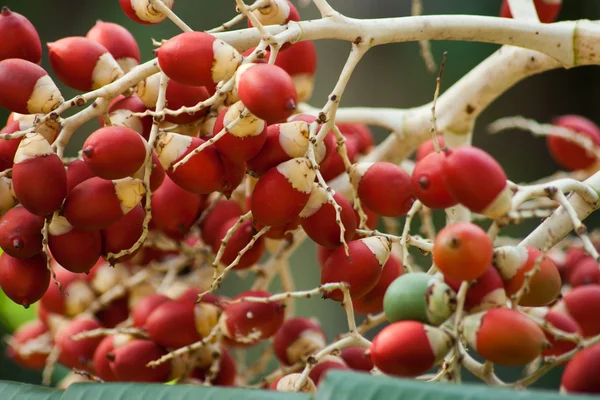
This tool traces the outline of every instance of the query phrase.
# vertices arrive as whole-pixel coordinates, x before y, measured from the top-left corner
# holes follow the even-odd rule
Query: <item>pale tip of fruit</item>
[[[477,351],[477,335],[483,319],[487,311],[483,311],[478,313],[477,313],[466,316],[463,320],[462,324],[462,328],[463,334],[468,343],[470,347]]]
[[[166,132],[160,134],[155,145],[155,150],[162,166],[166,170],[168,169],[186,153],[192,143],[192,137],[175,133]]]
[[[68,285],[68,296],[65,297],[65,314],[69,317],[74,317],[86,311],[89,306],[96,299],[96,295],[87,283],[82,280],[77,280]]]
[[[506,306],[507,302],[507,298],[505,289],[503,288],[497,288],[484,296],[481,301],[480,304],[472,308],[470,312],[474,313],[494,308]]]
[[[242,55],[233,47],[227,43],[219,39],[215,39],[213,43],[213,62],[211,72],[213,81],[215,84],[232,77],[236,72],[240,66],[243,60]]]
[[[14,163],[17,164],[36,157],[47,156],[54,154],[54,152],[46,139],[41,135],[37,133],[27,133],[19,144],[14,159]]]
[[[300,74],[292,76],[293,83],[296,89],[298,100],[300,103],[308,101],[312,96],[314,88],[314,75],[310,74]]]
[[[367,171],[371,166],[376,163],[370,162],[360,162],[362,163],[357,163],[352,166],[349,171],[350,181],[353,187],[357,188],[362,178]]]
[[[314,184],[309,199],[303,210],[299,214],[300,218],[308,218],[320,210],[322,206],[328,202],[328,198],[327,191],[323,188],[315,183]]]
[[[529,256],[527,248],[522,246],[502,246],[494,249],[493,259],[492,263],[496,267],[504,281],[510,280],[517,274],[520,269],[524,267],[527,262]]]
[[[279,392],[296,392],[309,393],[316,392],[316,387],[314,383],[310,377],[306,377],[303,385],[298,389],[296,389],[296,384],[302,375],[303,374],[297,373],[293,373],[283,377],[277,382],[276,389]]]
[[[275,168],[283,175],[293,188],[299,192],[310,194],[311,192],[316,175],[314,170],[311,167],[310,161],[304,157],[299,157],[287,161],[280,164]]]
[[[453,339],[446,333],[441,329],[433,327],[427,325],[423,325],[428,341],[436,362],[442,359],[449,352],[453,345]]]
[[[381,267],[387,262],[391,253],[391,245],[390,241],[386,238],[379,236],[373,236],[365,238],[359,240],[366,245],[376,258],[378,262]]]
[[[27,103],[27,109],[30,114],[38,114],[36,113],[46,114],[56,109],[64,100],[59,89],[50,76],[46,74],[41,77],[37,80]]]
[[[108,51],[99,57],[95,66],[92,72],[92,90],[95,90],[105,86],[113,82],[124,75],[123,71],[112,55]]]
[[[297,157],[301,157],[307,152],[309,144],[308,140],[310,127],[309,124],[303,121],[294,121],[283,123],[278,125],[279,131],[279,144],[284,152],[284,153],[293,158]],[[316,149],[320,149],[319,145]]]
[[[503,216],[511,210],[513,193],[509,186],[506,184],[504,188],[494,199],[480,214],[488,217],[494,219],[499,218]]]
[[[150,76],[143,80],[138,83],[135,88],[136,93],[141,100],[147,108],[155,108],[158,99],[158,95],[160,84],[161,74],[160,72]]]
[[[266,125],[265,121],[248,112],[243,118],[241,118],[235,126],[228,130],[230,134],[238,138],[244,138],[258,136],[265,130]],[[224,115],[223,124],[226,127],[240,117],[245,108],[242,102],[238,101],[228,108]]]
[[[113,181],[113,184],[115,188],[115,193],[120,202],[121,209],[124,215],[133,209],[141,200],[145,193],[143,181],[139,179],[129,177]]]
[[[67,220],[64,216],[56,215],[53,217],[48,229],[49,229],[49,234],[53,236],[59,236],[67,233],[73,229],[73,227]]]

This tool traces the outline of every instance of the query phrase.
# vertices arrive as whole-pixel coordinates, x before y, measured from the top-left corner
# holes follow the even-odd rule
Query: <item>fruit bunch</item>
[[[437,371],[429,380],[460,380],[462,367],[491,385],[502,383],[489,367],[469,356],[468,348],[490,363],[533,371],[515,385],[529,385],[554,365],[567,364],[561,385],[567,392],[600,392],[594,377],[600,373],[600,275],[597,233],[589,235],[565,192],[580,198],[579,208],[599,208],[598,188],[574,178],[576,172],[596,173],[600,131],[593,122],[576,115],[561,116],[544,129],[550,153],[562,167],[574,172],[568,178],[527,186],[510,182],[502,166],[488,152],[470,145],[470,135],[444,137],[433,125],[433,137],[419,136],[414,162],[390,162],[367,125],[337,107],[349,76],[346,68],[323,110],[309,107],[317,65],[315,44],[294,34],[304,24],[297,9],[287,0],[260,1],[251,6],[236,0],[239,16],[210,33],[191,30],[173,11],[173,0],[120,0],[121,9],[133,22],[150,25],[171,19],[185,32],[156,44],[155,59],[142,62],[137,42],[125,26],[99,21],[85,36],[67,37],[48,44],[49,63],[57,82],[41,66],[41,41],[33,25],[23,16],[4,8],[0,17],[0,31],[18,39],[0,47],[0,105],[12,112],[1,133],[0,152],[0,289],[16,303],[26,307],[36,303],[38,319],[19,328],[10,339],[9,354],[17,362],[30,368],[46,368],[46,377],[57,362],[95,381],[165,382],[259,387],[281,391],[315,391],[329,369],[346,369],[415,378]],[[294,316],[294,301],[318,295],[343,306],[348,318],[348,331],[332,341],[315,318]],[[319,279],[310,290],[296,290],[288,258],[306,237],[315,244]],[[504,226],[540,216],[558,219],[559,235],[513,242],[498,234]],[[233,353],[257,346],[273,352],[281,366],[274,371],[252,373]],[[226,297],[218,289],[231,273],[252,274],[255,278],[251,289]],[[74,159],[65,157],[64,148],[84,122],[98,122]],[[246,17],[243,40],[220,33]],[[535,2],[542,23],[556,19],[556,9],[546,10],[547,1]],[[83,93],[68,101],[62,98],[60,84]],[[437,230],[431,213],[446,214],[446,224]],[[424,235],[411,234],[412,220],[419,217]],[[388,324],[370,341],[362,334],[383,324]],[[271,292],[271,282],[280,276],[284,293]],[[90,102],[89,106],[67,118],[62,113]],[[355,53],[367,51],[361,41],[353,39]],[[405,218],[401,236],[395,229],[399,217]],[[417,262],[412,247],[427,256]],[[577,234],[558,243],[573,228]],[[355,314],[366,317],[358,327]],[[480,219],[492,224],[486,232]],[[512,16],[505,6],[501,16]]]

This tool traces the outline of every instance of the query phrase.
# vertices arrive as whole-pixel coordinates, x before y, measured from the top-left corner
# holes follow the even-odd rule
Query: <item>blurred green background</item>
[[[558,168],[549,156],[543,140],[522,132],[508,132],[495,136],[486,135],[485,126],[497,118],[514,115],[522,115],[545,123],[558,114],[575,113],[583,115],[599,123],[597,91],[600,86],[600,78],[597,67],[581,67],[570,70],[556,70],[532,77],[512,88],[483,113],[477,122],[474,144],[490,152],[504,167],[510,179],[516,182],[530,181],[550,174]],[[430,102],[434,91],[435,77],[426,71],[416,42],[374,47],[359,64],[343,97],[342,106],[368,106],[411,107]],[[119,23],[128,28],[138,40],[144,61],[152,57],[151,39],[169,38],[180,32],[169,20],[156,26],[137,25],[125,17],[116,0],[96,1],[53,0],[49,2],[34,0],[5,0],[3,5],[28,17],[36,27],[44,43],[68,36],[84,36],[97,20]],[[449,52],[442,83],[442,91],[497,49],[497,45],[440,41],[432,43],[432,50],[438,64],[444,51]],[[317,42],[319,61],[315,92],[311,104],[318,107],[324,104],[346,59],[349,48],[348,43],[324,40]],[[174,9],[194,30],[205,30],[216,26],[234,16],[234,1],[219,1],[177,0]],[[359,18],[376,18],[410,15],[410,0],[329,0],[332,6],[346,15]],[[330,340],[345,329],[345,317],[338,303],[316,299],[297,302],[297,315],[319,318]],[[425,14],[460,14],[497,15],[501,0],[423,0]],[[318,286],[319,276],[313,244],[305,243],[292,259],[292,268],[297,288],[308,289]],[[567,0],[564,5],[559,19],[600,19],[600,2],[585,0]],[[0,336],[8,333],[17,323],[34,315],[33,309],[25,311],[0,298]],[[0,346],[0,379],[40,383],[40,373],[25,371],[5,360],[3,342]],[[68,149],[69,155],[74,155],[90,132],[98,127],[93,120],[74,136]],[[223,287],[226,293],[238,293],[249,285],[249,281],[234,277]],[[557,389],[560,380],[557,369],[537,385]],[[318,18],[315,6],[301,7],[297,0],[291,0],[297,5],[303,19]],[[522,236],[536,225],[532,223],[505,230],[509,235]],[[51,74],[45,45],[42,64]],[[375,129],[378,143],[388,133]],[[69,98],[77,93],[64,87],[63,96]],[[0,120],[6,120],[8,113],[0,108]],[[596,225],[595,218],[587,221],[589,229]],[[514,378],[519,372],[507,371]]]

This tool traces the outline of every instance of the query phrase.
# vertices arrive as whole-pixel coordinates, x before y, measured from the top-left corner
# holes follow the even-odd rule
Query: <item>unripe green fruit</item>
[[[417,321],[434,325],[440,325],[453,313],[456,303],[456,294],[448,285],[425,273],[418,272],[402,275],[390,284],[384,296],[384,311],[387,318],[390,322],[395,322],[409,320]]]

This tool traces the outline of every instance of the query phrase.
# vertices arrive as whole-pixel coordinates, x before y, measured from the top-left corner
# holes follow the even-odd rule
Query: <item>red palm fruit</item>
[[[334,149],[320,164],[320,171],[325,181],[329,181],[344,173],[346,171],[346,167],[340,154]],[[346,151],[348,158],[351,163],[355,163],[358,159],[358,144],[356,139],[349,139],[345,142],[346,146]],[[330,135],[326,136],[330,138]]]
[[[374,137],[372,132],[367,125],[361,124],[349,124],[337,124],[340,131],[347,139],[354,139],[357,144],[357,151],[361,154],[368,154],[374,146]]]
[[[119,65],[114,58],[106,48],[100,44],[84,37],[73,36],[64,38],[48,44],[50,64],[58,79],[71,88],[80,91],[88,91],[97,89],[111,83],[122,76],[123,72]]]
[[[272,64],[245,64],[240,67],[236,73],[235,83],[239,98],[252,114],[270,124],[285,122],[287,118],[291,116],[295,110],[297,105],[297,93],[291,76],[284,69]]]
[[[495,249],[494,254],[494,264],[500,273],[504,282],[505,289],[508,296],[514,296],[521,288],[525,281],[525,274],[535,268],[536,262],[542,255],[540,250],[530,247],[508,246],[503,246]],[[524,306],[537,307],[547,305],[553,301],[559,296],[562,284],[558,270],[553,261],[547,256],[539,265],[539,272],[535,273],[529,280],[528,289],[522,296],[519,304]]]
[[[160,305],[165,302],[170,301],[168,297],[162,294],[154,293],[155,294],[150,294],[140,299],[131,310],[131,316],[133,320],[133,324],[135,327],[142,328],[144,325],[149,315]]]
[[[152,158],[152,169],[150,177],[150,188],[153,192],[157,190],[162,184],[165,178],[166,174],[164,169],[161,164],[156,152],[153,151]],[[144,163],[137,172],[131,176],[143,181],[146,168],[145,167],[145,160]]]
[[[44,69],[36,64],[22,59],[7,59],[0,61],[0,84],[3,88],[0,97],[0,106],[4,107],[11,111],[23,114],[48,113],[57,108],[64,100],[58,88]]]
[[[221,351],[219,365],[219,371],[215,377],[211,381],[214,386],[235,386],[235,382],[237,371],[235,361],[229,352],[225,347],[221,347]],[[210,364],[200,367],[196,367],[192,372],[190,376],[203,382],[205,381],[207,373],[210,368]]]
[[[291,2],[287,0],[270,0],[266,6],[257,9],[252,12],[263,26],[274,25],[282,25],[286,24],[290,21],[300,21],[300,16],[297,10]],[[248,27],[252,28],[253,26],[250,20],[248,20]]]
[[[252,215],[256,222],[266,226],[277,226],[282,225],[290,221],[299,214],[306,205],[310,197],[315,174],[307,158],[299,157],[282,163],[266,172],[258,181],[252,193],[251,202]]]
[[[283,365],[292,365],[321,350],[327,345],[327,339],[323,330],[317,322],[311,319],[300,317],[295,317],[285,321],[277,331],[273,339],[273,348],[278,359]]]
[[[365,214],[367,218],[366,223],[367,228],[373,230],[377,228],[379,221],[379,216],[374,212],[364,205],[361,204],[362,209]],[[357,229],[360,222],[360,218],[359,214],[357,210],[355,210],[355,215],[357,223]],[[359,237],[358,233],[355,237]]]
[[[20,143],[15,156],[12,174],[12,180],[14,192],[21,205],[33,214],[44,216],[50,215],[60,207],[66,195],[67,185],[66,172],[61,160],[53,151],[50,145],[39,133],[28,133]]]
[[[82,147],[82,157],[89,169],[97,176],[104,179],[120,179],[132,175],[142,167],[146,156],[146,147],[143,139],[138,133],[131,129],[120,126],[111,126],[98,129],[89,136]]]
[[[100,258],[97,263],[86,276],[87,281],[96,294],[101,295],[105,293],[113,287],[129,277],[131,275],[131,271],[129,267],[125,265],[119,264],[113,266],[108,263],[104,259]]]
[[[145,192],[142,182],[138,179],[128,178],[113,181],[95,177],[78,184],[67,197],[63,207],[62,212],[70,224],[79,229],[88,230],[101,230],[116,222],[135,207],[141,200]]]
[[[17,200],[14,194],[12,186],[12,179],[5,177],[0,177],[0,215],[3,215],[11,209],[17,204]]]
[[[324,379],[328,371],[334,369],[348,370],[350,369],[346,364],[341,358],[336,356],[328,355],[321,359],[311,370],[309,374],[309,378],[314,382],[314,385],[318,386],[322,379]]]
[[[374,163],[359,163],[352,166],[349,173],[351,182],[356,189],[361,202],[377,214],[383,216],[395,217],[406,215],[412,206],[415,199],[411,183],[410,175],[399,167],[391,163],[385,162],[378,162]]]
[[[600,284],[600,268],[597,261],[590,257],[585,257],[578,263],[575,269],[572,273],[570,277],[569,283],[574,287],[590,284]]]
[[[87,164],[83,160],[79,159],[75,159],[68,163],[66,172],[67,182],[67,195],[80,183],[95,176],[93,172],[88,168]]]
[[[102,309],[95,313],[95,317],[100,321],[102,325],[106,327],[111,329],[115,327],[123,322],[129,318],[128,295],[116,299],[112,301]]]
[[[302,228],[313,241],[318,244],[330,248],[335,248],[341,245],[340,236],[340,229],[338,222],[334,205],[328,202],[328,192],[320,186],[314,185],[309,200],[307,204],[300,214]],[[349,201],[344,198],[340,193],[334,193],[333,198],[340,208],[340,218],[339,222],[343,224],[345,230],[344,234],[344,238],[346,242],[351,240],[355,235],[357,224],[353,208]]]
[[[306,378],[303,385],[297,389],[295,385],[302,374],[300,373],[291,373],[281,377],[272,382],[269,386],[269,390],[281,392],[290,392],[311,393],[315,392],[317,389],[315,384],[310,377]]]
[[[489,267],[492,261],[493,253],[493,246],[485,231],[478,226],[468,222],[458,222],[453,224],[448,225],[438,232],[435,239],[432,253],[434,262],[439,270],[446,277],[454,280],[467,281],[476,279],[483,275]]]
[[[369,354],[375,366],[383,372],[387,374],[402,377],[415,377],[425,373],[446,355],[452,345],[452,339],[443,330],[414,321],[400,321],[387,326],[375,337],[369,350]]]
[[[431,153],[436,151],[435,150],[433,139],[428,139],[428,140],[424,142],[417,148],[416,155],[416,160],[417,162],[421,160]],[[437,138],[440,148],[443,149],[444,147],[444,141],[442,136],[438,136]]]
[[[115,375],[118,381],[131,382],[164,382],[168,381],[171,371],[171,364],[164,363],[155,368],[146,366],[150,362],[156,360],[166,354],[165,350],[157,344],[148,340],[135,339],[117,348],[112,352],[114,359],[110,364]]]
[[[242,62],[242,57],[236,49],[223,41],[205,32],[185,32],[170,39],[156,51],[161,70],[170,78],[184,85],[205,86],[209,89],[221,81],[231,78]]]
[[[22,131],[33,129],[44,137],[51,144],[55,141],[60,131],[60,127],[59,122],[49,119],[38,125],[39,118],[43,117],[43,114],[20,114],[12,112],[7,120],[7,124],[9,124],[13,121],[17,121],[19,124],[17,130]],[[16,131],[12,131],[11,133]]]
[[[497,269],[490,265],[484,273],[471,284],[466,292],[464,307],[465,311],[474,313],[492,308],[501,307],[506,305],[507,298],[502,279]],[[454,290],[458,292],[463,281],[444,277],[444,281]]]
[[[554,22],[557,18],[561,8],[562,0],[534,0],[534,3],[540,22],[547,23]],[[500,12],[500,16],[506,18],[513,18],[509,5],[507,0],[503,0]]]
[[[321,277],[321,284],[341,282],[345,282],[350,285],[349,290],[351,296],[353,300],[359,299],[375,287],[380,279],[383,267],[389,258],[391,250],[389,241],[380,237],[371,237],[352,241],[348,243],[349,253],[349,257],[347,257],[343,246],[336,249],[328,258],[322,270]],[[340,289],[324,294],[325,299],[326,297],[339,302],[343,301],[343,294]]]
[[[317,245],[317,259],[321,268],[323,268],[326,262],[329,257],[336,249],[332,249],[323,247],[324,246]]]
[[[44,218],[31,213],[21,206],[17,206],[7,212],[0,221],[0,248],[13,257],[25,259],[40,253],[42,250],[42,231],[44,224]]]
[[[225,336],[233,341],[248,345],[255,344],[260,341],[269,338],[275,334],[282,325],[284,320],[284,313],[283,304],[278,301],[263,303],[247,301],[242,301],[238,303],[230,304],[224,309],[222,318],[219,321],[220,327]],[[232,300],[236,300],[248,297],[257,297],[266,298],[271,296],[271,293],[259,290],[249,290],[237,296]]]
[[[564,280],[568,282],[572,273],[576,270],[576,267],[579,262],[588,257],[590,257],[582,247],[571,246],[566,250],[565,257],[563,264],[564,264]]]
[[[256,156],[247,162],[248,169],[255,175],[260,176],[270,169],[281,163],[297,157],[303,157],[306,153],[308,149],[309,124],[303,121],[295,121],[281,124],[270,125],[267,129],[267,136],[266,141],[261,150]],[[324,159],[326,151],[324,144],[321,144],[316,146],[316,158],[317,162]]]
[[[60,351],[59,362],[68,368],[84,370],[89,372],[93,372],[93,360],[94,352],[104,337],[100,337],[86,338],[76,341],[72,339],[74,335],[103,327],[98,320],[92,317],[82,315],[71,320],[65,325],[58,330],[55,340],[55,344]]]
[[[469,345],[481,356],[485,359],[503,366],[519,366],[528,364],[541,355],[542,351],[549,348],[549,343],[544,334],[543,330],[530,318],[516,310],[505,308],[496,308],[467,316],[463,321],[463,327],[464,335]]]
[[[253,158],[258,155],[265,143],[267,138],[267,123],[251,114],[247,114],[236,126],[226,131],[228,132],[214,143],[220,153],[231,160],[238,162],[244,162]],[[244,110],[244,106],[240,101],[228,108],[224,109],[220,112],[213,128],[213,135],[216,135],[224,129],[235,120],[240,117],[241,112]]]
[[[109,107],[109,117],[113,126],[121,126],[129,128],[135,131],[144,137],[148,141],[153,121],[151,116],[141,117],[133,116],[132,113],[142,113],[148,110],[148,109],[142,100],[136,95],[134,95],[127,97],[120,95],[112,101]],[[100,117],[99,119],[101,127],[105,126],[104,122]]]
[[[151,204],[152,206],[152,220],[158,229],[159,229],[169,236],[178,239],[182,239],[188,232],[199,216],[204,202],[203,196],[185,190],[176,184],[166,175],[164,182],[153,195]]]
[[[101,231],[102,243],[102,256],[106,259],[110,253],[115,254],[132,247],[142,235],[143,231],[143,222],[146,214],[144,209],[141,205],[137,205],[129,212],[117,221]],[[131,260],[141,247],[129,255],[122,256],[116,259],[110,258],[111,263],[117,263]]]
[[[115,23],[99,21],[86,33],[86,38],[98,43],[106,48],[117,62],[125,74],[134,67],[140,64],[140,52],[139,47],[134,37],[127,29],[120,25]]]
[[[105,382],[114,382],[118,380],[113,371],[109,359],[114,357],[113,351],[115,348],[115,344],[121,345],[126,343],[119,343],[127,340],[131,340],[131,336],[120,336],[112,335],[104,337],[104,338],[97,347],[94,353],[93,360],[93,364],[96,377],[97,376]]]
[[[40,305],[44,307],[48,312],[55,314],[62,315],[69,318],[73,317],[84,312],[87,307],[97,298],[89,284],[82,275],[74,273],[65,269],[54,261],[51,264],[52,269],[56,275],[56,280],[61,283],[63,289],[62,293],[58,285],[53,284],[48,286],[47,290],[40,301]]]
[[[569,170],[576,170],[588,168],[594,164],[597,159],[594,153],[588,153],[588,151],[575,142],[556,136],[551,135],[547,137],[547,145],[551,155],[560,166]],[[592,121],[584,117],[576,115],[565,115],[554,119],[553,124],[560,127],[569,129],[592,141],[594,146],[600,146],[600,128]]]
[[[572,393],[600,394],[600,380],[597,379],[600,372],[600,344],[595,344],[575,355],[567,365],[563,373],[561,380],[561,392]]]
[[[17,139],[0,140],[0,170],[4,171],[12,167],[14,163],[14,157],[22,138],[15,138]],[[8,123],[1,131],[0,129],[0,134],[11,134],[20,131],[20,125],[18,121],[14,121]]]
[[[17,364],[26,368],[40,370],[44,368],[48,354],[34,352],[30,354],[21,355],[19,347],[25,345],[29,341],[37,339],[48,332],[47,328],[41,321],[33,320],[25,323],[18,327],[11,336],[11,340],[7,349],[7,356]],[[12,344],[18,345],[12,348]]]
[[[298,228],[300,224],[300,218],[299,216],[283,225],[275,227],[271,227],[263,236],[267,238],[275,240],[279,240],[286,239],[291,240],[292,236],[292,232]],[[260,231],[265,226],[260,224],[253,220],[253,225],[256,231]]]
[[[53,257],[61,266],[70,271],[76,273],[87,273],[97,262],[101,255],[102,245],[102,236],[99,231],[91,230],[83,230],[74,228],[65,217],[59,216],[52,219],[49,229],[48,246]]]
[[[217,191],[221,188],[224,182],[224,168],[223,163],[216,149],[212,146],[207,147],[199,153],[195,155],[186,163],[173,170],[173,165],[178,162],[201,145],[205,143],[203,139],[167,132],[159,136],[155,149],[157,152],[160,162],[170,178],[178,185],[184,189],[197,194],[208,194],[212,192]]]
[[[168,108],[172,110],[177,110],[182,107],[192,107],[201,102],[207,100],[210,96],[208,90],[203,86],[191,86],[181,84],[174,80],[169,80],[166,91],[166,99]],[[177,124],[188,124],[198,120],[208,113],[208,108],[205,108],[192,114],[184,113],[176,116],[167,114],[164,120]]]
[[[373,361],[371,360],[370,356],[365,349],[358,347],[349,347],[342,349],[340,356],[351,369],[359,371],[370,372],[374,367]]]
[[[569,316],[573,318],[581,328],[581,333],[585,338],[594,336],[600,334],[600,285],[595,284],[591,284],[577,287],[565,294],[562,299],[553,309]]]
[[[119,0],[120,5],[126,16],[135,22],[145,25],[158,24],[166,19],[166,15],[159,11],[153,6],[153,2],[149,0]],[[163,4],[172,9],[175,0],[162,0]]]
[[[223,185],[219,191],[225,195],[225,197],[229,199],[232,195],[233,191],[239,187],[243,180],[246,175],[246,163],[233,161],[223,156],[220,157],[222,161],[225,169],[225,177]]]
[[[457,201],[472,211],[476,212],[491,218],[500,217],[510,210],[511,204],[512,192],[508,186],[505,172],[495,159],[483,150],[469,146],[464,146],[450,150],[445,150],[446,156],[443,161],[443,177],[449,192]]]
[[[433,152],[417,162],[413,171],[411,178],[412,186],[416,197],[426,206],[433,209],[442,209],[454,206],[459,203],[450,194],[443,178],[443,161],[445,157],[444,153]]]
[[[158,305],[147,317],[144,326],[150,338],[156,343],[166,347],[174,349],[189,345],[203,339],[196,328],[195,308],[193,303],[183,301],[169,300]],[[177,332],[176,336],[172,332]]]
[[[382,270],[380,279],[372,289],[359,299],[353,299],[353,305],[355,312],[358,312],[366,314],[375,314],[383,311],[383,302],[386,291],[390,284],[403,273],[402,263],[391,253],[390,256],[384,265]]]
[[[336,140],[335,133],[331,129],[324,138],[323,144],[325,147],[325,154],[321,157],[319,157],[319,151],[317,151],[317,155],[316,160],[319,163],[324,163],[336,150]],[[289,118],[289,122],[302,121],[311,124],[317,119],[315,116],[307,114],[299,114]]]
[[[298,95],[298,102],[306,102],[312,96],[314,85],[314,79],[317,67],[317,54],[314,42],[309,40],[304,40],[291,45],[279,53],[275,61],[275,65],[279,66],[291,76]],[[286,47],[287,43],[283,46]]]
[[[201,236],[204,242],[212,248],[218,248],[220,239],[217,234],[223,224],[228,220],[234,218],[238,218],[244,213],[238,203],[232,200],[219,199],[216,204],[207,206],[210,210],[203,219],[200,224]]]
[[[42,53],[42,47],[39,35],[32,23],[28,19],[22,15],[11,11],[8,7],[3,6],[0,15],[0,36],[4,38],[2,47],[0,49],[0,61],[13,58],[23,59],[31,62],[37,64],[41,63]]]
[[[551,310],[545,307],[537,307],[526,310],[527,314],[531,315],[549,326],[568,333],[577,334],[582,334],[579,326],[575,320],[569,316],[555,310]],[[567,340],[562,340],[556,337],[548,331],[544,331],[545,337],[549,342],[551,347],[542,352],[542,356],[559,356],[574,349],[577,345],[575,342]]]
[[[221,261],[225,265],[229,265],[234,262],[239,253],[246,247],[256,233],[251,220],[247,220],[238,227],[232,237],[227,242]],[[239,270],[247,269],[257,263],[262,256],[265,250],[264,237],[259,237],[250,249],[242,256],[234,269]],[[220,228],[217,235],[218,240],[214,243],[218,245],[212,249],[216,253],[223,244],[220,241],[224,239],[229,229],[233,227],[237,222],[239,218],[235,217],[224,222]]]

